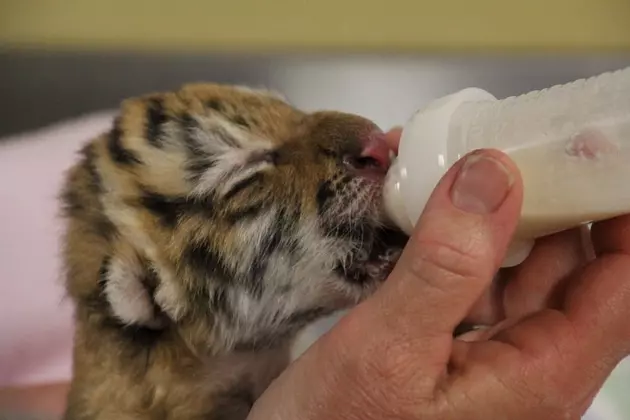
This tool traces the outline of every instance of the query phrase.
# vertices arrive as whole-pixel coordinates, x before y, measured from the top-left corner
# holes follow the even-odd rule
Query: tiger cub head
[[[336,112],[300,112],[275,93],[232,86],[196,83],[174,91],[133,98],[124,102],[111,130],[85,147],[82,160],[70,175],[64,193],[66,216],[72,222],[65,239],[69,289],[79,300],[99,286],[112,316],[122,323],[154,329],[179,328],[193,341],[218,351],[271,346],[323,315],[352,306],[371,293],[388,275],[407,239],[402,233],[387,226],[381,207],[381,190],[391,154],[377,125],[359,116]],[[99,281],[85,281],[84,259],[97,248],[101,262]],[[85,240],[86,231],[93,239]]]

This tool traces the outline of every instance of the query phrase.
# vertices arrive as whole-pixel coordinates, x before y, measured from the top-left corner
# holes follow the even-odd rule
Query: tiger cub
[[[381,185],[391,157],[380,130],[371,122],[358,116],[336,112],[302,113],[273,92],[212,84],[192,84],[175,91],[146,95],[124,101],[110,131],[86,143],[75,166],[68,171],[61,196],[65,226],[63,253],[67,291],[75,306],[74,367],[65,420],[212,419],[232,420],[245,419],[254,401],[288,364],[290,346],[298,331],[311,322],[340,309],[349,308],[370,294],[386,278],[408,237],[386,226],[380,206]]]

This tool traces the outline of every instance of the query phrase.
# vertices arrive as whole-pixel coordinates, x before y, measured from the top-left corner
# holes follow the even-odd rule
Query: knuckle
[[[517,406],[525,407],[529,407],[533,406],[542,408],[544,407],[548,407],[548,397],[544,391],[529,383],[526,379],[519,375],[513,375],[509,378],[505,378],[501,375],[493,372],[492,377],[502,391],[500,392],[504,395]]]
[[[409,266],[410,275],[421,280],[433,289],[443,293],[448,293],[452,285],[464,282],[477,281],[490,274],[486,268],[482,252],[471,247],[459,247],[443,242],[430,242],[424,241],[419,243],[418,248],[422,251],[413,258]]]
[[[366,362],[360,372],[362,377],[371,382],[375,381],[382,384],[403,385],[399,382],[406,382],[406,377],[411,373],[409,369],[414,363],[409,352],[405,350],[405,345],[401,343],[390,343],[386,344],[382,343],[369,351],[371,357],[365,358]]]
[[[429,394],[429,390],[433,389],[434,384],[426,375],[422,375],[418,370],[417,356],[413,349],[413,345],[402,340],[395,343],[391,342],[379,344],[366,351],[355,373],[355,379],[364,390],[371,390],[371,396],[370,400],[374,402],[391,415],[396,414],[396,418],[408,418],[407,414],[414,412]]]

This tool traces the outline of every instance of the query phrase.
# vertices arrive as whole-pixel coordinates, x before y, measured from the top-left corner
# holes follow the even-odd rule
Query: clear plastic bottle
[[[581,225],[630,212],[630,68],[502,100],[480,89],[470,88],[443,98],[416,113],[404,128],[397,157],[389,171],[384,192],[385,208],[391,219],[409,234],[420,215],[429,196],[439,180],[449,167],[469,151],[482,148],[498,149],[508,154],[521,171],[524,185],[524,201],[518,228],[503,266],[516,266],[527,257],[536,238]]]

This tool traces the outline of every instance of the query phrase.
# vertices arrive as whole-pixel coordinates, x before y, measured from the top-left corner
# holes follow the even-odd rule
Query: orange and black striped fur
[[[273,93],[232,86],[197,84],[174,91],[125,100],[111,130],[86,144],[76,165],[68,173],[62,197],[66,227],[63,250],[68,294],[75,303],[76,319],[73,378],[65,420],[203,420],[244,420],[253,402],[288,364],[291,341],[300,328],[324,315],[354,305],[372,292],[387,275],[407,238],[385,227],[379,204],[385,164],[364,151],[383,138],[372,122],[357,116],[333,112],[303,113]]]

